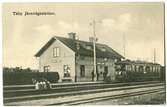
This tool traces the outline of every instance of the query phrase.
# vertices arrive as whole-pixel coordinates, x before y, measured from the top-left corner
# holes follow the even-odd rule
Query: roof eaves
[[[40,57],[47,48],[51,46],[51,45],[55,40],[55,38],[53,36],[40,50],[33,56],[38,57]]]
[[[125,57],[120,54],[113,49],[107,45],[104,45],[113,52],[114,52],[114,53],[117,57],[125,59]]]

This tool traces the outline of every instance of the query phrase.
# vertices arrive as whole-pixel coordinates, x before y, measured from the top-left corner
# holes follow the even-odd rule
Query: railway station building
[[[35,55],[35,57],[37,57],[39,61],[39,71],[42,72],[58,72],[59,76],[60,77],[59,82],[65,81],[80,82],[87,82],[92,81],[93,63],[93,38],[88,38],[91,40],[87,41],[77,40],[76,37],[76,33],[70,32],[72,33],[68,33],[69,37],[69,38],[62,37],[56,36],[52,37]],[[97,78],[96,81],[101,81],[105,78],[103,78],[103,73],[107,71],[107,76],[109,76],[113,81],[115,78],[115,62],[120,61],[124,58],[123,56],[118,53],[110,47],[104,44],[96,43],[96,74],[95,74]]]

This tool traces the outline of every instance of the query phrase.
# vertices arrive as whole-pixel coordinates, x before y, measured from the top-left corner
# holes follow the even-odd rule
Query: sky
[[[2,16],[3,26],[3,66],[10,67],[22,66],[24,68],[31,67],[29,68],[37,69],[39,65],[38,64],[38,59],[33,56],[39,51],[39,50],[51,37],[56,36],[68,37],[67,33],[72,32],[76,33],[80,40],[88,41],[90,36],[93,36],[93,30],[90,24],[93,20],[96,20],[96,27],[95,31],[98,38],[98,43],[106,44],[111,47],[115,50],[122,55],[124,55],[124,45],[125,47],[125,58],[133,60],[142,60],[151,62],[153,61],[154,47],[156,51],[156,62],[164,65],[164,4],[160,2],[154,3],[113,3],[109,3],[7,3],[3,4]],[[56,15],[37,16],[33,15],[25,16],[19,16],[13,15],[13,12],[26,12],[24,11],[33,12],[54,12]]]

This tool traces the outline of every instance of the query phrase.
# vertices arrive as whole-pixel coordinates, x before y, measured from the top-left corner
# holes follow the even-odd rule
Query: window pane
[[[64,65],[64,77],[70,77],[70,67],[68,65]]]
[[[60,51],[58,47],[57,47],[53,49],[53,56],[55,57],[60,56]]]
[[[59,56],[59,48],[55,48],[57,49],[57,56]]]
[[[56,48],[54,48],[53,51],[53,56],[56,57]]]

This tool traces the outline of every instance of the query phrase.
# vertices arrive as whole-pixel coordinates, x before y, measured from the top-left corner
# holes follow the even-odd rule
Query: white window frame
[[[44,72],[49,72],[50,70],[50,66],[48,65],[43,67]]]
[[[58,47],[54,47],[53,50],[53,57],[59,57],[60,55],[60,48]]]
[[[69,65],[65,65],[63,66],[64,72],[64,78],[72,77],[71,76],[71,72],[70,74],[71,70]]]
[[[87,44],[86,49],[91,50],[92,48],[92,46],[88,45]]]

